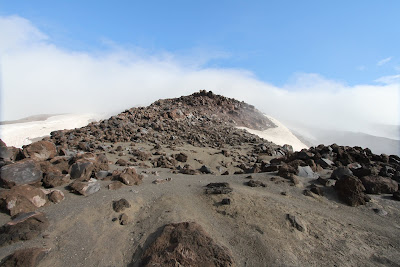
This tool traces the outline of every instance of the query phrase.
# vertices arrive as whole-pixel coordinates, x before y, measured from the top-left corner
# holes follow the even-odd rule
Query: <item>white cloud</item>
[[[381,66],[387,63],[392,60],[392,57],[388,57],[386,58],[385,58],[377,62],[377,65],[380,66]]]
[[[110,51],[93,53],[78,51],[71,51],[55,46],[47,36],[36,28],[27,20],[17,17],[2,17],[0,21],[0,29],[8,29],[0,31],[0,40],[12,40],[2,45],[1,65],[2,87],[1,108],[3,121],[43,113],[94,112],[120,111],[141,104],[148,104],[160,98],[178,97],[203,89],[209,90],[253,104],[262,111],[278,119],[295,121],[318,127],[368,132],[370,123],[399,124],[399,98],[400,84],[395,81],[381,85],[363,85],[349,86],[342,82],[333,81],[316,74],[296,73],[288,84],[280,88],[259,80],[249,71],[237,69],[203,68],[191,61],[170,53],[151,55],[136,53],[119,48]]]

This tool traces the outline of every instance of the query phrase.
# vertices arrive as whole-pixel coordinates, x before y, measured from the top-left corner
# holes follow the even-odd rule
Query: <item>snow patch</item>
[[[304,148],[309,148],[305,144],[300,141],[287,127],[277,120],[269,116],[265,115],[268,119],[272,121],[277,127],[268,129],[263,131],[256,130],[244,127],[237,127],[240,129],[244,129],[250,133],[257,135],[262,138],[282,146],[285,144],[289,144],[293,147],[294,151],[299,151]]]
[[[35,121],[20,123],[0,125],[0,137],[8,146],[12,146],[20,148],[24,145],[31,144],[33,139],[41,137],[50,135],[52,131],[77,128],[85,126],[90,122],[99,120],[104,118],[106,116],[103,114],[65,114],[63,115],[56,115],[49,118],[43,121]]]

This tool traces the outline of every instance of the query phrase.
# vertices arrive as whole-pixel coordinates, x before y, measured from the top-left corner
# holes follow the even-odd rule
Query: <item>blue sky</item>
[[[161,98],[176,97],[204,89],[253,104],[263,112],[287,123],[291,121],[315,127],[367,132],[373,134],[376,123],[400,126],[400,15],[400,1],[210,1],[0,1],[0,120],[10,120],[37,114],[83,112],[99,112],[114,113],[139,105],[146,105]]]
[[[0,16],[17,15],[27,19],[52,38],[53,43],[66,49],[85,51],[107,50],[114,46],[140,51],[147,54],[172,53],[177,57],[198,61],[202,67],[237,68],[251,71],[258,79],[280,86],[288,82],[295,73],[316,73],[350,85],[371,83],[383,76],[391,76],[400,73],[400,1],[355,1],[140,1],[0,1]]]

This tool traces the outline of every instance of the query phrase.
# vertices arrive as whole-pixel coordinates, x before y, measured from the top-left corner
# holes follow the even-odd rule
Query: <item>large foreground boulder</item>
[[[44,206],[47,202],[47,198],[46,193],[42,190],[38,188],[28,185],[19,185],[12,188],[13,189],[1,191],[0,196],[0,208],[8,213],[12,216],[22,212],[30,212],[34,211],[38,208]]]
[[[32,184],[37,184],[41,182],[42,176],[42,172],[39,164],[31,159],[26,159],[16,163],[7,165],[2,167],[0,171],[0,177],[1,185],[6,188],[10,188],[17,185]]]
[[[41,161],[53,158],[57,155],[57,150],[55,144],[51,142],[47,141],[38,141],[24,147],[23,149],[23,153],[25,157],[28,157],[32,159],[37,161]]]
[[[9,244],[23,240],[29,240],[34,238],[46,230],[49,225],[48,220],[43,213],[33,212],[28,213],[21,213],[18,215],[11,221],[4,225],[0,229],[0,247]]]
[[[357,177],[345,175],[335,183],[335,190],[336,190],[340,198],[349,205],[352,206],[364,205],[368,200],[369,202],[369,197],[363,192],[365,192],[365,188],[361,182]]]
[[[228,249],[215,243],[207,233],[203,230],[201,226],[194,222],[182,222],[184,223],[169,224],[164,227],[161,234],[145,251],[141,258],[141,266],[227,266],[234,266],[233,259]]]
[[[362,182],[365,188],[367,193],[372,194],[390,194],[396,192],[398,189],[398,183],[392,179],[378,176],[366,176],[361,178],[361,182]]]

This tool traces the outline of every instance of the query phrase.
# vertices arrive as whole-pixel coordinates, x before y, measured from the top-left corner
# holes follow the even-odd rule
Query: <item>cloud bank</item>
[[[138,105],[146,105],[160,98],[167,98],[190,94],[201,89],[211,90],[216,93],[242,100],[254,105],[263,112],[284,121],[292,121],[326,129],[361,131],[374,134],[370,124],[399,124],[399,97],[400,85],[398,79],[387,79],[380,81],[386,83],[377,84],[348,86],[340,82],[331,80],[314,73],[295,73],[284,87],[278,87],[258,79],[251,72],[239,69],[217,68],[208,68],[189,60],[182,60],[181,56],[170,53],[149,54],[134,52],[118,47],[114,47],[105,51],[72,51],[55,45],[49,36],[42,32],[29,21],[16,15],[9,17],[0,17],[0,40],[7,40],[0,42],[1,120],[9,120],[42,113],[116,112]]]

